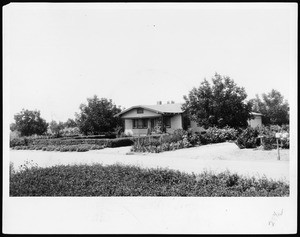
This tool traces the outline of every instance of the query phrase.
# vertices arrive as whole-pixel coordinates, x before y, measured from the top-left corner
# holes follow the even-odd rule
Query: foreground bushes
[[[209,196],[289,196],[289,185],[283,182],[265,179],[245,178],[236,174],[232,174],[229,172],[223,172],[219,174],[214,174],[210,172],[205,172],[199,175],[182,173],[182,172],[164,169],[144,169],[133,166],[123,166],[119,165],[103,166],[99,164],[91,166],[86,165],[64,166],[62,165],[49,168],[40,168],[38,167],[26,168],[19,172],[10,171],[10,196]]]

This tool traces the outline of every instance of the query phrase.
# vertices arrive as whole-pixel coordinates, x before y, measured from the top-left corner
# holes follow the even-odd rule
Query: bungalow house
[[[162,101],[158,101],[156,105],[138,105],[130,107],[115,115],[120,117],[124,119],[125,125],[125,129],[124,133],[128,135],[145,135],[155,131],[159,130],[164,127],[167,133],[172,133],[174,130],[183,128],[183,116],[182,103],[175,103],[172,101],[162,105]],[[253,113],[254,117],[255,118],[248,122],[250,126],[256,126],[260,123],[261,125],[261,114]],[[189,127],[194,131],[200,131],[203,129],[194,122],[192,120]]]
[[[139,105],[130,107],[115,115],[116,116],[120,116],[125,122],[125,129],[124,133],[132,135],[145,135],[158,129],[162,128],[163,126],[166,128],[166,132],[171,133],[175,130],[182,128],[182,115],[183,111],[181,108],[182,104],[178,103],[171,102],[167,104],[162,104],[160,100],[156,105]]]

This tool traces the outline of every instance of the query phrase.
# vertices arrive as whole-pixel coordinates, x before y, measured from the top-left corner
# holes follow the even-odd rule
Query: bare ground
[[[131,165],[137,165],[144,168],[155,168],[159,167],[164,168],[174,169],[189,173],[199,173],[204,170],[218,172],[228,170],[246,176],[251,176],[260,177],[265,176],[272,179],[289,181],[289,150],[280,150],[280,160],[277,160],[277,150],[266,151],[251,149],[240,149],[233,143],[226,142],[226,143],[213,144],[185,149],[160,153],[149,153],[145,154],[135,153],[130,153],[130,147],[108,148],[86,152],[55,152],[20,150],[10,150],[10,161],[14,163],[14,168],[18,170],[20,166],[27,161],[33,164],[35,163],[41,167],[47,167],[59,164],[86,164],[101,163],[104,165],[108,165],[117,163]]]

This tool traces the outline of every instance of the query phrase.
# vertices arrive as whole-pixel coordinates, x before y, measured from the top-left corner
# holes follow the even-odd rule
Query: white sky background
[[[121,4],[12,4],[4,13],[4,45],[5,79],[9,84],[9,97],[10,119],[13,123],[13,116],[24,108],[41,110],[41,116],[49,122],[53,119],[63,121],[74,117],[75,112],[79,112],[79,105],[94,95],[112,99],[115,104],[126,108],[139,104],[155,104],[159,99],[165,103],[168,99],[183,103],[183,98],[194,86],[198,87],[204,78],[211,79],[215,72],[229,76],[240,86],[245,87],[249,99],[268,92],[273,88],[279,90],[289,101],[291,74],[291,47],[291,20],[291,5],[277,4],[224,4],[179,4],[173,5]]]

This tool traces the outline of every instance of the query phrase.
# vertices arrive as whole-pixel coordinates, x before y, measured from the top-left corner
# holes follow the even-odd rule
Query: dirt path
[[[211,170],[217,172],[228,170],[243,175],[261,177],[264,175],[269,178],[289,181],[289,150],[280,150],[281,160],[277,160],[277,150],[265,151],[249,149],[240,149],[233,143],[221,143],[179,150],[152,154],[139,154],[125,155],[130,151],[130,147],[113,148],[109,148],[81,153],[77,152],[64,152],[26,151],[14,150],[10,150],[10,161],[13,162],[16,169],[27,161],[38,164],[41,168],[61,164],[87,164],[100,163],[107,165],[118,163],[130,165],[138,165],[145,168],[155,168],[159,167],[166,168],[175,169],[189,173],[198,173],[204,170]]]

